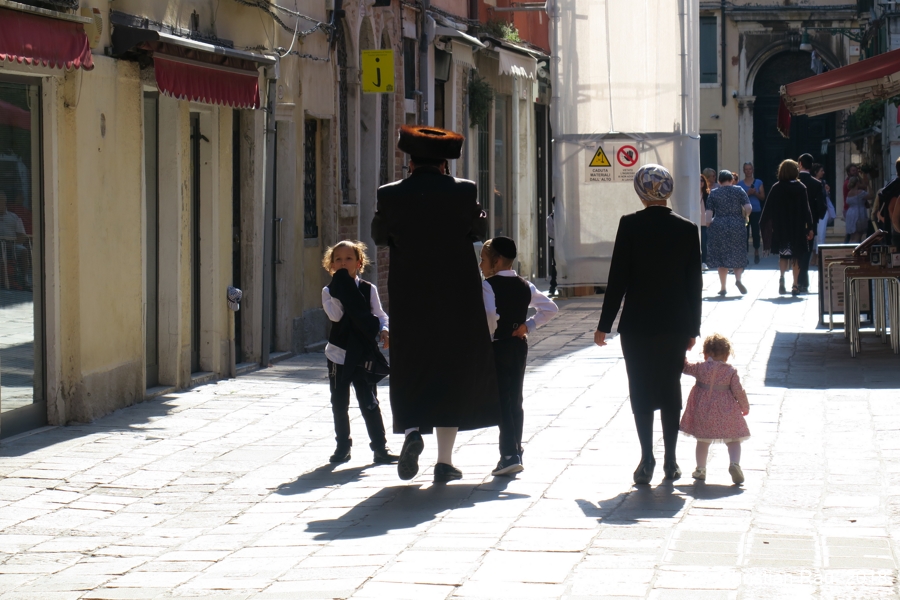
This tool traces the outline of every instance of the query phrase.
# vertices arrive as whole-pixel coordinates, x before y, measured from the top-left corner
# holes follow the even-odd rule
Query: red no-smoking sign
[[[638,161],[639,154],[636,148],[629,145],[618,147],[616,154],[616,160],[622,167],[629,168],[635,166]]]

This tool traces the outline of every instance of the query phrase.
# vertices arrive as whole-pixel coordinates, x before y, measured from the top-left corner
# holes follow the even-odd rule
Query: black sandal
[[[792,286],[791,295],[794,296],[798,296],[800,292],[799,288],[797,285],[793,285],[795,286]]]
[[[779,283],[779,295],[783,295],[787,293],[786,291],[784,278],[783,274],[780,278]]]

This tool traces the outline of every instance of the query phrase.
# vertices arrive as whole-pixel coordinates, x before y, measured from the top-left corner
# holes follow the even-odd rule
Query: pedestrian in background
[[[446,482],[462,478],[462,472],[452,465],[452,453],[457,431],[497,426],[501,419],[491,338],[485,317],[480,274],[472,243],[485,237],[487,218],[477,199],[476,183],[447,175],[447,160],[460,158],[464,137],[454,132],[431,127],[403,125],[400,129],[398,149],[410,155],[410,177],[378,188],[377,207],[371,230],[374,243],[390,247],[390,269],[388,280],[391,308],[391,363],[390,396],[395,432],[406,435],[398,464],[398,477],[409,481],[419,472],[418,458],[424,448],[423,433],[436,432],[438,461],[434,469],[434,482]]]
[[[765,197],[764,183],[759,179],[755,179],[754,168],[751,162],[747,162],[743,164],[744,179],[738,181],[738,185],[744,190],[747,195],[751,205],[751,212],[749,216],[748,228],[752,238],[754,250],[754,264],[758,264],[760,260],[759,250],[760,246],[759,219]],[[748,238],[748,251],[749,249],[749,236]]]
[[[733,269],[736,286],[742,295],[748,292],[741,280],[744,269],[748,263],[747,252],[747,237],[746,222],[752,208],[748,197],[741,187],[733,185],[734,179],[732,172],[724,170],[719,173],[719,188],[711,191],[706,202],[709,222],[708,228],[709,242],[707,266],[718,270],[721,288],[718,293],[721,297],[727,295],[726,282],[729,269]]]
[[[708,227],[706,202],[710,192],[709,185],[705,176],[701,174],[700,181],[700,221],[701,243],[701,252],[702,270],[705,271],[709,268],[706,263],[707,259],[708,237]]]
[[[546,221],[548,240],[548,253],[549,273],[550,277],[549,282],[549,295],[552,296],[556,295],[557,287],[557,269],[555,259],[555,196],[551,198],[551,208]]]
[[[823,184],[812,175],[813,159],[811,154],[805,153],[798,158],[799,170],[798,180],[806,187],[809,207],[811,212],[813,225],[814,241],[818,221],[827,216],[827,208]],[[798,257],[800,265],[799,278],[799,288],[801,293],[809,293],[809,278],[808,273],[812,255],[811,246],[805,255]]]
[[[370,262],[366,254],[366,246],[359,241],[343,240],[326,250],[322,266],[333,276],[330,284],[322,289],[322,302],[324,310],[333,323],[325,351],[328,367],[331,401],[337,447],[330,459],[330,463],[343,463],[350,460],[352,443],[348,411],[351,383],[355,390],[358,403],[365,422],[376,464],[389,464],[397,461],[398,457],[390,453],[386,446],[385,430],[377,396],[376,382],[388,374],[387,364],[375,340],[379,336],[385,348],[389,347],[388,316],[382,307],[376,287],[358,276]]]
[[[749,413],[749,403],[736,369],[727,362],[733,351],[730,341],[720,334],[712,334],[705,339],[703,345],[704,362],[690,362],[685,360],[683,372],[697,379],[690,393],[681,422],[680,428],[683,433],[696,439],[696,468],[692,475],[697,480],[706,480],[709,446],[714,443],[726,443],[730,460],[729,471],[735,484],[743,483],[744,477],[740,464],[741,442],[749,438],[750,433],[744,417]]]
[[[651,164],[640,168],[634,178],[635,189],[645,208],[620,219],[611,261],[608,284],[594,340],[597,345],[604,346],[624,298],[624,306],[618,327],[627,371],[631,405],[642,454],[641,460],[633,475],[635,484],[646,484],[651,481],[656,462],[653,453],[653,431],[654,411],[660,410],[665,449],[664,470],[666,479],[673,480],[682,476],[676,461],[676,449],[682,404],[681,377],[686,351],[693,347],[700,330],[702,283],[701,258],[697,225],[674,213],[666,204],[673,191],[673,179],[668,170],[659,165]]]
[[[900,247],[900,199],[900,157],[895,162],[895,168],[896,176],[880,191],[880,203],[877,210],[873,209],[873,219],[877,228],[891,233],[890,244],[896,247]],[[892,220],[892,207],[897,218],[896,225]]]
[[[780,273],[779,294],[786,294],[784,274],[788,267],[792,268],[793,276],[792,295],[797,296],[800,292],[799,282],[800,272],[800,258],[809,252],[809,245],[814,236],[812,215],[809,206],[806,187],[799,181],[799,166],[795,161],[788,159],[779,164],[777,180],[770,190],[760,220],[763,250],[767,252],[778,253]]]
[[[720,186],[717,181],[717,173],[715,169],[709,168],[705,168],[702,172],[703,177],[706,179],[708,185],[709,191],[716,189]]]
[[[814,240],[812,260],[811,264],[816,265],[818,261],[817,257],[818,245],[825,242],[828,226],[833,223],[836,216],[836,210],[830,195],[831,189],[829,183],[824,179],[825,173],[825,168],[820,164],[814,162],[811,173],[814,177],[821,182],[824,191],[826,204],[826,213],[825,217],[817,222],[817,234]]]
[[[529,282],[518,276],[512,267],[517,255],[516,244],[511,238],[501,236],[486,241],[482,248],[480,267],[485,279],[482,284],[485,309],[494,353],[501,410],[499,445],[500,459],[492,475],[512,475],[524,470],[522,441],[524,420],[523,389],[527,355],[527,335],[548,322],[558,311],[557,305]],[[531,317],[527,317],[529,308],[534,308],[537,312]]]
[[[861,242],[869,226],[868,209],[870,202],[874,195],[868,190],[859,177],[851,177],[849,183],[847,200],[848,208],[845,219],[847,232],[850,236],[849,242],[854,243]]]
[[[845,169],[846,177],[844,181],[842,190],[843,194],[842,218],[846,219],[846,214],[849,208],[849,205],[847,201],[849,184],[850,177],[859,177],[859,166],[854,163],[850,163]],[[846,232],[844,243],[849,243],[850,234]]]

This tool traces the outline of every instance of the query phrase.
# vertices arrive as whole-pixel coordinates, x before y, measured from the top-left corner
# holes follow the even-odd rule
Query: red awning
[[[14,127],[25,130],[31,130],[31,116],[30,112],[6,102],[0,100],[0,126],[7,126]]]
[[[88,39],[80,23],[51,18],[0,8],[0,61],[5,61],[70,69],[76,68],[93,69],[92,56]]]
[[[900,50],[894,50],[859,62],[786,85],[781,88],[781,101],[783,110],[779,112],[779,130],[787,136],[790,122],[790,114],[812,116],[849,108],[858,105],[865,100],[887,98],[900,94]],[[781,112],[789,112],[783,119]]]
[[[221,66],[158,53],[153,54],[156,80],[160,91],[175,98],[239,108],[256,108],[260,107],[258,72]]]

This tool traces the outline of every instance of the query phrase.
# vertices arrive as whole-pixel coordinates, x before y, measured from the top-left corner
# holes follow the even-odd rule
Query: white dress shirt
[[[536,328],[545,324],[557,314],[559,308],[551,299],[537,289],[531,282],[527,282],[531,291],[531,301],[528,307],[536,309],[536,314],[528,318],[525,323],[528,333],[532,333]],[[495,294],[489,282],[485,280],[482,284],[483,297],[489,329],[492,338],[497,328],[499,317],[497,312]],[[496,276],[507,277],[517,277],[515,270],[504,270],[496,273]]]
[[[335,322],[339,322],[345,313],[342,304],[338,299],[331,296],[329,288],[327,286],[322,289],[322,302],[323,308],[331,321]],[[381,304],[377,288],[373,283],[370,299],[370,305],[372,314],[378,318],[381,326],[381,331],[388,331],[389,323],[389,318]],[[325,349],[325,356],[335,364],[343,365],[346,358],[346,350],[332,344],[328,343]],[[361,284],[358,275],[355,279],[357,287]]]

